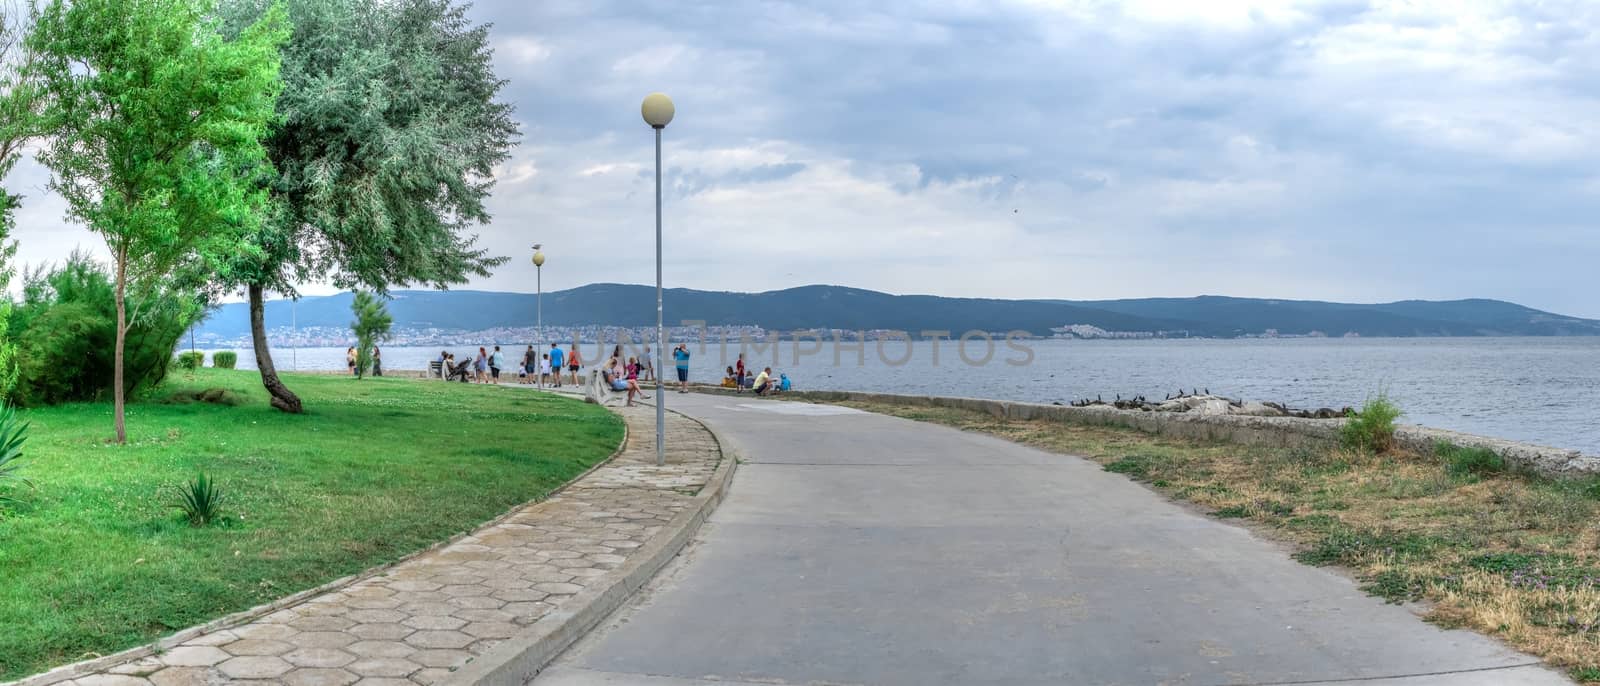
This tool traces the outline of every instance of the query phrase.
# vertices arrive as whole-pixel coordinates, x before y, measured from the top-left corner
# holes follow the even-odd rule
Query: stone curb
[[[504,522],[529,506],[549,500],[625,453],[630,438],[627,422],[623,421],[623,438],[614,452],[573,478],[547,493],[543,498],[518,504],[492,519],[482,523],[470,530],[458,533],[425,548],[408,554],[390,562],[287,596],[180,631],[147,644],[102,657],[93,658],[57,667],[46,672],[9,682],[0,682],[0,686],[45,686],[102,672],[116,665],[167,651],[200,636],[244,624],[277,611],[296,605],[322,594],[338,590],[379,575],[399,565],[455,543],[466,537]]]
[[[706,424],[681,413],[674,412],[706,429],[717,445],[722,457],[718,467],[691,507],[681,512],[644,546],[618,568],[608,572],[608,583],[597,584],[577,594],[519,634],[469,662],[437,686],[524,686],[551,662],[625,603],[684,548],[723,498],[739,461],[725,441]]]

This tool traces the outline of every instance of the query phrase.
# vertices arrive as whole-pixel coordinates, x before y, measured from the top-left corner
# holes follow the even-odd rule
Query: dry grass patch
[[[1493,456],[1442,445],[1435,454],[1312,448],[1271,448],[1171,439],[1119,428],[1002,419],[967,410],[850,402],[844,404],[866,410],[991,434],[1038,448],[1086,457],[1170,496],[1209,508],[1215,516],[1245,519],[1265,525],[1262,530],[1297,547],[1296,558],[1307,564],[1349,568],[1368,592],[1394,602],[1428,600],[1430,621],[1482,631],[1565,668],[1580,681],[1600,682],[1600,526],[1596,520],[1600,483],[1556,481],[1512,473]]]

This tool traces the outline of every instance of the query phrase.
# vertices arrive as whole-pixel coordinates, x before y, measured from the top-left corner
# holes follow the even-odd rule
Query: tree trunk
[[[264,298],[262,285],[251,284],[247,286],[248,293],[250,318],[254,350],[257,364],[265,388],[269,393],[271,406],[285,412],[297,414],[304,412],[301,400],[281,382],[277,374],[269,351],[264,323]]]
[[[117,324],[114,351],[114,373],[113,386],[115,439],[118,444],[126,444],[125,415],[124,367],[124,354],[127,329],[125,300],[126,288],[126,251],[118,251],[117,256],[117,267],[115,301],[117,313]]]

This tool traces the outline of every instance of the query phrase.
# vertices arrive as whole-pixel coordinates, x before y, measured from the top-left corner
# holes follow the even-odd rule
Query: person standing
[[[548,355],[549,363],[552,373],[552,377],[553,385],[558,388],[562,386],[561,375],[564,365],[564,351],[559,348],[557,344],[551,343]]]
[[[503,354],[499,345],[495,345],[493,352],[490,356],[489,361],[492,383],[498,385],[500,372],[503,362]]]
[[[383,376],[382,371],[381,354],[379,348],[375,346],[373,349],[372,354],[373,376],[378,377]]]
[[[653,358],[649,345],[645,345],[643,349],[643,355],[640,359],[639,363],[640,373],[640,380],[647,381],[654,379]]]
[[[577,343],[575,341],[566,357],[567,367],[571,374],[572,384],[579,385],[578,373],[580,369],[582,361]]]
[[[487,383],[488,379],[487,371],[488,369],[488,354],[485,348],[480,346],[478,356],[473,360],[475,375],[475,379],[480,383]]]
[[[350,375],[355,376],[357,371],[356,369],[357,355],[355,346],[352,346],[347,349],[347,367]]]
[[[680,386],[680,393],[687,393],[690,352],[688,351],[687,344],[681,343],[673,350],[673,356],[677,375]]]
[[[740,353],[737,358],[735,368],[735,373],[738,389],[741,390],[745,387],[746,369],[744,358],[744,354]]]
[[[552,361],[550,355],[547,353],[540,358],[540,366],[538,372],[538,383],[542,388],[546,382],[547,377],[552,376]]]

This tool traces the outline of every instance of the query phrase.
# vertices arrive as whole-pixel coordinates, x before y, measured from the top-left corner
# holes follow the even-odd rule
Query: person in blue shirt
[[[673,351],[673,356],[675,363],[678,379],[680,383],[680,393],[688,393],[687,389],[689,365],[690,353],[687,348],[687,345],[680,343]]]
[[[554,342],[550,346],[549,357],[554,375],[554,387],[562,387],[561,376],[561,371],[564,365],[564,351],[558,347]]]
[[[780,374],[779,390],[783,392],[787,392],[791,390],[791,383],[786,374]]]

